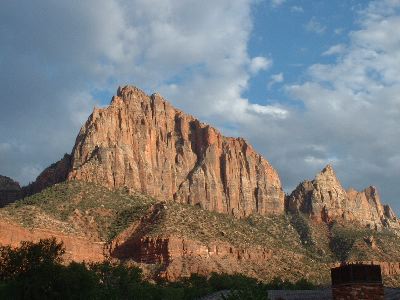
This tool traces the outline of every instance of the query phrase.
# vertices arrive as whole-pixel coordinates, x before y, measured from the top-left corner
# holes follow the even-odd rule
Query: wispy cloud
[[[344,53],[345,49],[346,51],[346,46],[343,44],[337,44],[332,46],[326,51],[321,54],[324,56],[328,56],[340,54]]]
[[[276,8],[276,7],[280,6],[286,2],[286,0],[271,0],[271,5]]]
[[[303,13],[304,11],[303,7],[299,6],[293,6],[289,9],[293,12],[299,13]]]
[[[272,75],[271,74],[270,79],[267,86],[269,87],[267,88],[271,88],[274,84],[278,83],[282,83],[284,81],[284,77],[283,73],[280,73],[276,74]]]
[[[256,74],[260,71],[269,69],[272,65],[272,63],[273,63],[271,59],[264,57],[259,56],[251,59],[250,66],[249,66],[251,74]]]
[[[115,93],[117,85],[134,84],[148,92],[159,91],[179,107],[202,118],[218,121],[223,116],[231,121],[244,122],[250,121],[260,115],[276,115],[270,107],[258,107],[242,96],[250,77],[272,65],[272,59],[264,57],[251,57],[248,52],[247,45],[252,27],[251,12],[251,0],[222,0],[205,3],[194,0],[185,1],[99,0],[77,1],[57,1],[45,0],[38,3],[28,3],[21,7],[16,1],[5,1],[0,11],[2,26],[0,37],[2,44],[8,46],[0,48],[0,69],[9,71],[0,73],[0,88],[2,92],[2,108],[0,112],[0,172],[22,181],[39,169],[55,161],[71,149],[76,134],[83,121],[90,113],[94,105],[108,103],[110,99],[100,99],[94,95]],[[7,150],[11,140],[29,145],[29,153]],[[277,6],[284,1],[273,1]]]
[[[316,17],[312,17],[309,21],[305,26],[306,30],[310,32],[313,32],[318,34],[322,34],[325,32],[326,28],[326,26],[322,24],[318,21],[317,21]]]

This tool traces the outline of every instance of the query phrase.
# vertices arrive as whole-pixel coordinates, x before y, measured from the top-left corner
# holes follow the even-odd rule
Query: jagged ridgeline
[[[54,235],[66,242],[68,258],[72,260],[102,260],[108,257],[123,260],[130,260],[147,268],[149,276],[162,276],[171,280],[194,273],[207,274],[211,272],[238,272],[265,280],[278,276],[294,280],[304,277],[320,283],[329,281],[329,267],[340,261],[376,261],[381,263],[388,282],[395,283],[400,273],[399,221],[389,206],[382,205],[376,188],[370,187],[360,192],[351,189],[345,192],[331,165],[327,166],[311,181],[303,181],[291,195],[285,197],[278,174],[274,168],[243,139],[224,137],[215,129],[176,109],[158,94],[148,96],[136,87],[127,86],[119,89],[108,107],[100,109],[96,108],[80,131],[72,151],[42,172],[34,182],[20,191],[26,198],[0,210],[1,219],[0,242],[17,244],[21,240],[31,240]]]

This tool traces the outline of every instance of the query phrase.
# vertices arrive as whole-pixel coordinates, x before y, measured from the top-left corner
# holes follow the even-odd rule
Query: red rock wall
[[[58,241],[63,241],[66,251],[64,258],[67,262],[72,261],[82,262],[83,261],[88,261],[99,262],[105,260],[104,251],[104,243],[92,241],[82,238],[72,236],[53,231],[42,229],[37,229],[29,230],[14,223],[1,220],[0,223],[0,245],[9,245],[13,247],[18,247],[21,241],[26,241],[37,242],[42,239],[55,237]]]
[[[111,257],[128,259],[129,258],[141,263],[160,264],[164,265],[164,269],[159,276],[171,281],[174,281],[182,277],[189,276],[193,273],[204,275],[208,275],[212,272],[239,273],[245,272],[247,275],[257,277],[255,269],[259,269],[268,268],[268,261],[274,256],[271,250],[256,247],[252,247],[245,249],[238,249],[227,243],[221,242],[212,242],[206,245],[199,242],[174,236],[166,237],[154,237],[144,236],[134,241],[128,239],[124,242],[121,238],[118,244],[114,244],[114,248],[110,251]]]

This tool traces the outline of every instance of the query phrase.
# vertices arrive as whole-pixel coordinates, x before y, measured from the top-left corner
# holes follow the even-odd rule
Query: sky
[[[63,0],[57,1],[1,0],[0,10],[0,174],[14,178],[24,185],[33,180],[44,168],[71,151],[77,134],[94,107],[107,106],[119,85],[133,84],[148,93],[159,92],[177,107],[216,127],[226,135],[244,137],[277,169],[286,192],[293,190],[300,181],[311,179],[329,162],[333,165],[344,187],[354,187],[359,190],[371,185],[377,186],[384,202],[390,204],[400,215],[400,26],[400,0],[235,0],[198,1],[194,0]]]

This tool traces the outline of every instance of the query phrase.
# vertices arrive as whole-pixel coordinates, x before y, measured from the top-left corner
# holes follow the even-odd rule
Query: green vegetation
[[[354,244],[358,238],[362,237],[363,234],[356,230],[334,225],[331,230],[332,234],[330,246],[334,254],[339,261],[346,261],[349,257],[352,250]]]
[[[87,233],[88,229],[92,231],[91,235],[98,235],[101,240],[109,241],[133,222],[139,220],[145,213],[156,201],[150,197],[148,197],[138,194],[130,195],[126,189],[112,190],[93,184],[77,181],[71,181],[58,184],[46,189],[42,192],[20,200],[15,203],[4,208],[2,213],[6,213],[10,217],[26,227],[41,227],[60,230],[67,233]]]
[[[130,192],[125,189],[111,190],[91,183],[76,181],[70,181],[55,185],[37,194],[0,209],[0,218],[8,219],[28,228],[43,228],[77,236],[83,236],[95,241],[109,242],[130,226],[141,223],[137,230],[133,228],[131,234],[139,238],[143,236],[158,237],[167,237],[172,236],[194,241],[205,246],[215,243],[224,244],[241,249],[265,249],[266,255],[272,255],[267,259],[268,267],[243,263],[240,267],[240,272],[257,277],[265,281],[271,280],[275,276],[291,280],[304,277],[318,284],[329,282],[329,267],[332,263],[345,260],[358,261],[400,261],[400,237],[390,230],[379,231],[348,225],[316,223],[301,214],[290,214],[278,216],[265,216],[253,215],[243,219],[237,219],[231,216],[208,211],[195,206],[168,201],[163,204],[150,197]],[[154,276],[159,268],[154,265],[149,265],[145,276]],[[368,239],[372,237],[373,245]]]
[[[311,227],[309,222],[306,217],[306,216],[300,213],[295,213],[290,215],[290,221],[292,225],[298,233],[302,242],[303,245],[307,247],[312,248],[315,244],[312,238]]]
[[[62,255],[65,250],[62,244],[57,243],[55,239],[45,239],[37,243],[23,242],[20,248],[14,249],[10,247],[0,247],[0,299],[178,299],[195,299],[220,290],[228,290],[232,291],[225,299],[266,299],[268,289],[312,289],[316,287],[304,279],[293,284],[276,278],[269,284],[261,283],[254,279],[239,275],[213,274],[208,278],[202,276],[194,275],[179,282],[166,282],[150,283],[142,279],[142,273],[140,268],[107,262],[94,264],[77,263],[73,262],[68,265],[62,265]]]

